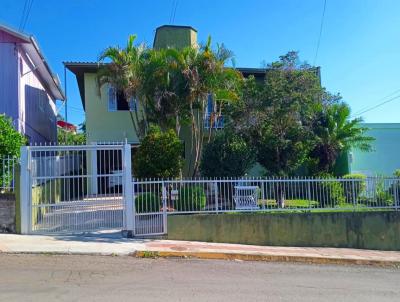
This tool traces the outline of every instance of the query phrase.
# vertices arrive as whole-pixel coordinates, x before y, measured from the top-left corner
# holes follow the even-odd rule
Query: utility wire
[[[29,16],[34,0],[31,0],[27,6],[27,8],[24,21],[23,22],[20,30],[23,31],[27,23]]]
[[[176,12],[179,0],[173,0],[172,3],[170,16],[169,20],[169,24],[173,24],[175,19]]]
[[[385,101],[378,104],[363,111],[362,111],[352,117],[356,117],[361,115],[367,112],[369,112],[382,106],[388,103],[400,98],[400,94],[398,95],[393,97],[388,100]]]
[[[400,92],[400,89],[398,89],[389,94],[377,100],[376,103],[383,101],[388,98]],[[367,106],[363,108],[354,113],[353,116],[359,115],[359,113],[365,111],[363,110],[367,110],[372,106]]]
[[[25,0],[25,1],[22,13],[21,18],[18,29],[20,30],[18,31],[21,31],[23,20],[24,20],[27,6],[27,4],[29,0]]]
[[[320,29],[318,38],[317,42],[317,46],[315,55],[313,65],[317,64],[316,63],[317,58],[319,50],[322,34],[324,22],[324,18],[326,9],[326,6],[327,0],[324,0],[324,3],[322,16],[320,25]]]
[[[175,20],[175,17],[177,8],[179,1],[180,0],[176,0],[176,2],[173,14],[172,23],[173,24]]]
[[[169,24],[171,24],[172,20],[173,14],[174,9],[176,0],[172,0],[172,4],[171,9],[169,20]]]

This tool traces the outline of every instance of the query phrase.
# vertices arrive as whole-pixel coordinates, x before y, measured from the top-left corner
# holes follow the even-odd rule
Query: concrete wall
[[[335,213],[263,214],[219,214],[191,215],[168,215],[168,239],[248,244],[280,246],[305,246],[328,247],[342,247],[387,250],[400,250],[400,212],[340,212]]]
[[[5,232],[15,232],[15,210],[16,202],[15,195],[11,193],[6,193],[4,194],[0,194],[0,233]]]
[[[373,137],[376,139],[372,144],[374,150],[371,152],[363,152],[356,149],[351,151],[350,158],[350,169],[352,173],[362,173],[368,175],[372,175],[381,174],[391,176],[396,169],[400,169],[400,158],[397,151],[400,149],[400,123],[367,123],[363,125],[370,129],[366,134]]]

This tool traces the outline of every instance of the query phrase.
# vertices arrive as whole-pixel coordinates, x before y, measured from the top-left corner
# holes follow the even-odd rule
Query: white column
[[[131,146],[125,142],[123,152],[123,161],[124,178],[123,182],[124,202],[124,211],[126,226],[128,233],[128,237],[134,236],[135,232],[135,210],[134,199],[133,186],[131,166]]]
[[[29,147],[25,146],[21,147],[20,170],[20,205],[21,227],[21,233],[26,234],[30,233],[31,229],[31,202],[30,198],[31,196],[30,171],[29,158],[28,154],[29,150]]]

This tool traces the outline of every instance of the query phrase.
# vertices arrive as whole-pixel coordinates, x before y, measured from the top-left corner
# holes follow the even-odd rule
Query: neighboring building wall
[[[12,118],[15,127],[17,128],[18,110],[18,66],[17,53],[14,43],[2,43],[0,39],[0,114],[5,114],[11,118]]]
[[[107,85],[103,85],[100,95],[97,84],[96,75],[95,73],[85,73],[84,79],[85,85],[85,98],[86,124],[87,142],[121,142],[127,139],[129,143],[138,144],[139,140],[132,123],[129,111],[108,111],[108,96]],[[138,110],[141,111],[139,106]]]
[[[19,117],[20,131],[29,138],[30,142],[40,143],[57,141],[56,110],[55,101],[50,98],[43,86],[37,74],[26,55],[21,53],[19,62],[20,86],[20,104]]]
[[[367,175],[374,175],[378,174],[389,175],[393,175],[394,170],[400,169],[400,158],[399,154],[400,146],[400,123],[367,123],[363,125],[371,129],[366,134],[373,137],[376,139],[372,144],[374,151],[370,152],[365,152],[355,149],[350,153],[349,160],[350,169],[352,173],[363,173]]]

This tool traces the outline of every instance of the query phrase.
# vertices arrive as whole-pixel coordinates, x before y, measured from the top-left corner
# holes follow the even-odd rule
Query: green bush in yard
[[[135,201],[135,208],[136,212],[141,213],[145,213],[156,212],[160,211],[161,205],[161,198],[155,194],[153,193],[141,193],[136,196]]]
[[[395,179],[389,190],[389,193],[394,197],[396,197],[395,201],[396,200],[399,204],[400,202],[400,179]],[[400,178],[400,169],[396,169],[398,170],[395,170],[394,175],[396,178]]]
[[[183,163],[182,159],[183,147],[182,143],[179,138],[173,130],[162,131],[158,126],[152,125],[147,134],[142,140],[137,152],[133,158],[133,172],[136,178],[174,178],[179,176]]]
[[[365,191],[366,187],[366,176],[363,174],[347,174],[342,177],[345,181],[342,182],[344,192],[347,203],[356,202],[359,200],[360,193],[361,194]],[[350,181],[353,180],[355,181]]]
[[[321,207],[334,207],[341,204],[345,202],[345,197],[343,188],[341,183],[333,176],[330,174],[324,173],[318,175],[318,178],[321,178],[322,180],[314,184],[315,188],[312,188],[312,192],[313,200],[318,201]]]
[[[206,177],[238,177],[242,176],[253,166],[255,159],[255,152],[251,146],[240,136],[228,130],[224,130],[218,132],[212,141],[205,145],[204,149],[203,149],[200,167],[201,174]]]
[[[7,160],[3,161],[3,158],[18,158],[20,154],[20,147],[26,143],[26,139],[19,132],[15,130],[12,124],[12,120],[4,115],[5,114],[0,114],[0,186],[9,186],[12,180],[12,168],[13,170],[12,161]]]
[[[179,195],[178,199],[175,203],[175,209],[179,211],[196,211],[204,209],[206,204],[206,195],[204,190],[202,186],[198,185],[192,186],[183,186],[179,191]]]

